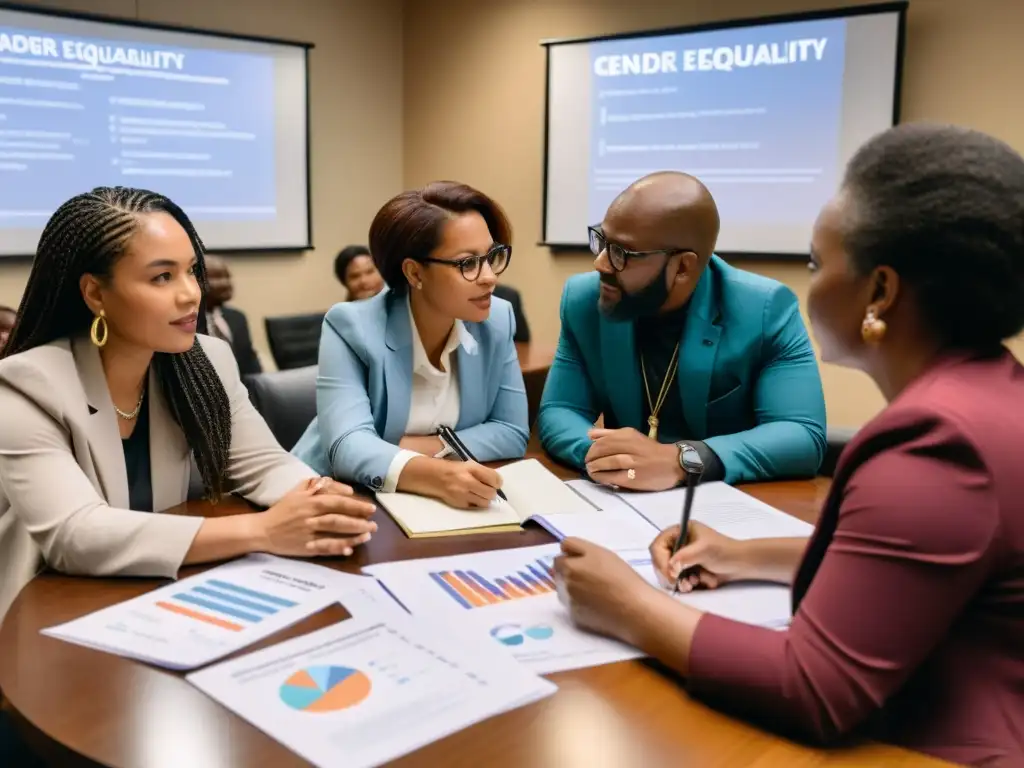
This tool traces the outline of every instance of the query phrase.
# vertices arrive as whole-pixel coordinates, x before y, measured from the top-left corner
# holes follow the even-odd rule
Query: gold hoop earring
[[[90,334],[92,343],[98,348],[104,347],[108,340],[108,324],[105,317],[105,313],[102,309],[99,314],[95,316],[94,320],[92,324]],[[99,333],[102,326],[102,335]]]
[[[861,330],[861,335],[864,342],[872,344],[877,344],[883,339],[887,331],[887,323],[877,316],[877,311],[873,308],[869,308],[862,323]]]

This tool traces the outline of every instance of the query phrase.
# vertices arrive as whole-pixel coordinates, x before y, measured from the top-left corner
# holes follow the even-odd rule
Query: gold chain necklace
[[[650,413],[648,420],[649,430],[648,435],[649,439],[657,440],[659,421],[658,415],[666,400],[676,373],[678,355],[681,342],[677,342],[671,357],[668,368],[662,383],[656,402],[652,402],[643,354],[640,355],[641,369],[646,397]]]
[[[114,406],[115,411],[120,418],[129,421],[136,419],[141,411],[142,406],[146,391],[144,386],[136,406],[134,410],[130,412],[125,412],[121,410],[115,405]]]

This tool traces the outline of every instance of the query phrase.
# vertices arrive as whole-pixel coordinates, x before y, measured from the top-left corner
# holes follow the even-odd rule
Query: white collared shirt
[[[217,307],[208,312],[207,318],[208,334],[216,337],[228,342],[229,344],[233,343],[233,335],[220,307]]]
[[[403,435],[433,435],[442,424],[454,428],[458,420],[460,411],[460,400],[457,373],[457,357],[454,353],[462,345],[469,350],[475,342],[469,334],[461,320],[456,320],[442,351],[440,360],[443,370],[434,367],[427,355],[414,320],[410,305],[408,309],[412,335],[413,361],[411,399],[408,419]],[[402,449],[390,463],[381,491],[394,492],[403,469],[410,460],[420,455],[416,452]]]

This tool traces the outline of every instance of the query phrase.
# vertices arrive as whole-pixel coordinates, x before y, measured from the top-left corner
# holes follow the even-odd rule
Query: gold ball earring
[[[422,290],[423,288],[423,284],[422,282],[418,282],[417,286],[416,286],[418,290]]]
[[[883,339],[887,331],[887,323],[877,316],[877,311],[873,308],[869,308],[862,322],[861,329],[861,335],[864,342],[872,344],[877,344]]]
[[[105,311],[101,310],[99,314],[95,316],[94,320],[91,327],[90,334],[92,343],[98,348],[104,347],[108,340],[108,324],[105,317]]]

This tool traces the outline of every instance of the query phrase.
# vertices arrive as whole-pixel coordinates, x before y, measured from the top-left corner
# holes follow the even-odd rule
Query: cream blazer
[[[130,511],[126,466],[116,416],[97,349],[84,337],[58,341],[0,360],[0,621],[21,588],[46,564],[64,573],[103,576],[119,575],[174,577],[203,522],[201,518]],[[230,347],[219,339],[198,336],[231,399],[232,427],[229,465],[235,493],[261,506],[270,506],[304,479],[314,476],[313,471],[281,447],[249,400]],[[180,428],[175,424],[154,374],[151,370],[147,398],[150,422],[150,456],[154,509],[163,510],[187,500],[191,466],[190,449]]]

